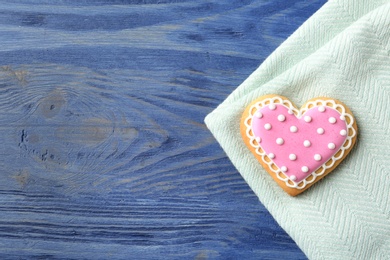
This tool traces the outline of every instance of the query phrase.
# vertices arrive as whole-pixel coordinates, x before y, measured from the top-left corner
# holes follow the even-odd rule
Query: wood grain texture
[[[1,138],[0,227],[0,258],[5,259],[282,259],[306,259],[303,254],[289,237],[275,222],[234,168],[203,123],[204,117],[221,102],[289,35],[323,4],[324,0],[309,1],[301,0],[243,1],[130,0],[38,1],[0,1],[0,134]]]

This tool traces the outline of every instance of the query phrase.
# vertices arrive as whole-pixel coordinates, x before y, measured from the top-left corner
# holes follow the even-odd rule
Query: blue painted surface
[[[265,1],[189,1],[183,0],[105,1],[101,0],[67,1],[1,1],[0,10],[0,134],[1,138],[0,227],[0,259],[51,259],[305,259],[304,255],[273,219],[239,175],[202,122],[204,117],[220,103],[287,37],[323,4],[325,0]]]

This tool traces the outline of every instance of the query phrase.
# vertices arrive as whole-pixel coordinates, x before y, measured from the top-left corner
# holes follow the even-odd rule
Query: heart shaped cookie
[[[241,133],[245,143],[261,164],[279,185],[291,196],[296,196],[332,171],[347,155],[355,144],[357,133],[356,121],[351,112],[344,104],[337,100],[323,97],[312,99],[304,104],[301,109],[296,108],[286,97],[275,95],[265,95],[252,102],[243,113],[241,121]]]

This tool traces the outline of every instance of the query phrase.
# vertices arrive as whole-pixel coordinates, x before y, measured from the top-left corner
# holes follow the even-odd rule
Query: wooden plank
[[[239,175],[203,123],[204,117],[232,91],[290,34],[323,4],[325,0],[307,1],[205,1],[146,0],[142,1],[39,1],[2,1],[0,8],[0,134],[1,138],[0,227],[0,258],[117,259],[180,259],[184,258],[207,259],[302,259],[306,258],[285,232],[278,226]]]

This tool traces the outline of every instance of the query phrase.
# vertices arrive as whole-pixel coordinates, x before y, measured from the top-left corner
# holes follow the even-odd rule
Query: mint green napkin
[[[288,39],[246,80],[216,109],[206,117],[205,122],[240,173],[280,225],[285,229],[307,256],[311,259],[390,259],[390,8],[390,1],[368,0],[334,0],[327,3],[307,21]],[[359,134],[356,145],[352,152],[331,174],[297,197],[291,197],[278,186],[261,166],[242,141],[239,129],[241,115],[245,107],[254,99],[265,94],[279,94],[287,97],[298,106],[315,97],[326,96],[341,100],[351,109],[357,119]]]

